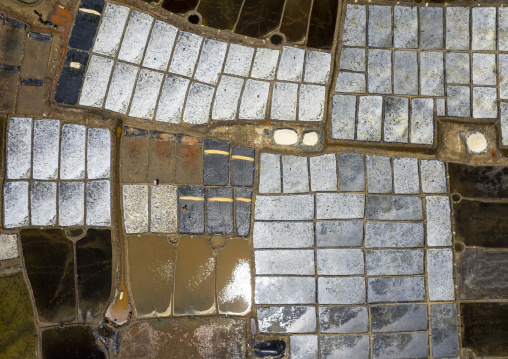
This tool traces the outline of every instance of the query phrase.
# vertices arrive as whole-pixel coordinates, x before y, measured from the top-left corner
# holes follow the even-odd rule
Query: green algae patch
[[[33,311],[28,290],[21,272],[12,276],[6,277],[0,277],[0,359],[8,359],[17,358],[21,359],[28,358],[36,358],[37,335],[33,317]]]

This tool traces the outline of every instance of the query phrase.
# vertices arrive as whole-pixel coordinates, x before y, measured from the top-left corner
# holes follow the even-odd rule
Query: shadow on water
[[[26,270],[33,292],[40,320],[44,322],[62,323],[76,321],[76,280],[74,274],[74,243],[67,238],[63,230],[55,229],[27,229],[21,231],[21,239]],[[76,243],[78,304],[80,316],[83,321],[92,318],[98,317],[105,308],[111,294],[112,267],[111,231],[104,229],[88,229],[86,235]]]
[[[47,330],[42,331],[42,357],[45,359],[106,359],[105,355],[96,344],[94,336],[90,327],[84,326],[74,326]]]
[[[76,302],[75,295],[74,260],[73,243],[65,235],[64,230],[54,229],[43,230],[37,229],[26,229],[21,231],[21,239],[26,270],[33,292],[40,320],[44,322],[50,322],[63,323],[75,320],[75,306]]]
[[[76,243],[77,273],[79,313],[82,320],[84,321],[88,318],[95,318],[100,315],[109,299],[111,291],[112,271],[112,258],[111,235],[110,230],[100,229],[88,229],[86,235]]]

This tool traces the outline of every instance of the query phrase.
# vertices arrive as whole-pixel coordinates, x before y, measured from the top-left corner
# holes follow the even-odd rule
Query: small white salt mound
[[[467,136],[466,141],[466,145],[469,152],[476,154],[482,153],[486,151],[488,146],[488,143],[486,138],[484,134],[479,132],[475,132]]]
[[[298,139],[298,134],[295,130],[289,129],[279,129],[274,132],[274,142],[278,145],[293,145],[297,143]]]
[[[302,144],[306,146],[315,146],[318,144],[319,138],[318,133],[316,132],[307,132],[309,133],[305,133],[303,137]]]

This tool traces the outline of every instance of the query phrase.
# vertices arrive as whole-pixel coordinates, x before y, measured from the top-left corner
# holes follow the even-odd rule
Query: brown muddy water
[[[252,292],[250,260],[250,249],[248,240],[235,238],[227,240],[224,247],[219,253],[217,263],[217,295],[219,314],[244,315],[249,313],[251,309],[251,296]]]
[[[129,280],[132,293],[134,306],[138,317],[163,316],[167,316],[171,314],[171,310],[176,249],[169,241],[167,236],[149,235],[143,235],[141,236],[131,236],[127,237],[128,247],[128,266]]]
[[[174,315],[197,315],[216,314],[215,291],[215,257],[211,247],[205,238],[195,238],[186,236],[181,238],[177,248],[177,257],[175,275],[174,310]]]

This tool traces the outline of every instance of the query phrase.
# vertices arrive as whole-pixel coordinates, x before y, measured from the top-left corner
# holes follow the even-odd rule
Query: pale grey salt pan
[[[4,226],[6,228],[14,228],[28,226],[29,222],[28,195],[29,189],[28,187],[29,183],[24,181],[17,182],[4,182]]]
[[[409,112],[409,99],[402,97],[395,97],[387,96],[385,99],[385,108],[384,131],[384,142],[391,142],[408,143]]]
[[[365,74],[361,73],[357,73],[340,71],[337,77],[337,80],[335,88],[335,92],[356,93],[366,93]]]
[[[292,359],[318,359],[318,335],[295,335],[290,337],[290,354]]]
[[[365,279],[362,275],[358,277],[318,277],[318,300],[319,304],[358,304],[365,303],[366,299],[366,294]]]
[[[446,57],[446,77],[447,83],[452,84],[470,84],[470,58],[468,53],[447,52]]]
[[[151,120],[154,115],[158,96],[161,88],[163,77],[163,73],[158,72],[145,69],[141,69],[139,75],[129,111],[129,116],[140,118],[147,120]]]
[[[81,92],[79,104],[83,106],[102,107],[103,105],[111,73],[113,68],[114,60],[100,56],[92,55],[87,70]]]
[[[280,155],[267,153],[262,153],[260,157],[259,193],[281,193],[281,172]]]
[[[340,69],[361,72],[365,71],[366,62],[366,58],[365,49],[344,47],[341,49],[340,62]]]
[[[500,54],[498,55],[499,67],[499,97],[502,99],[508,99],[508,55],[506,54]]]
[[[296,121],[296,115],[298,95],[298,84],[294,83],[275,82],[273,89],[271,111],[270,117],[275,120],[292,121]]]
[[[450,246],[452,242],[450,204],[448,196],[426,196],[426,202],[427,246]]]
[[[9,123],[7,139],[7,150],[6,177],[9,179],[29,179],[31,174],[32,138],[32,118],[13,117],[9,119]]]
[[[447,108],[448,116],[461,117],[470,117],[471,108],[470,110],[471,91],[469,86],[448,86],[447,91]]]
[[[473,87],[473,118],[497,118],[497,89],[493,87]]]
[[[148,185],[123,185],[123,214],[126,233],[146,233],[148,230]]]
[[[365,248],[374,248],[378,247],[387,248],[391,247],[396,248],[409,248],[424,247],[424,227],[423,223],[382,222],[367,222],[365,229]]]
[[[297,156],[282,156],[283,184],[283,193],[300,193],[309,191],[309,172],[308,168],[307,157]]]
[[[280,53],[279,50],[263,48],[257,48],[251,72],[251,77],[259,79],[268,80],[273,80],[275,76],[278,61]]]
[[[139,68],[136,66],[120,62],[117,63],[114,70],[105,104],[105,109],[124,114],[126,113],[131,99]]]
[[[331,118],[332,124],[332,138],[342,140],[354,140],[355,136],[356,101],[356,96],[346,95],[334,95],[333,97]]]
[[[188,77],[192,77],[198,57],[203,37],[187,32],[182,31],[178,35],[172,58],[171,63],[169,68],[169,72]]]
[[[33,149],[33,172],[32,177],[35,179],[49,180],[57,178],[58,168],[60,129],[60,120],[37,120],[34,122]]]
[[[422,192],[425,193],[447,193],[447,187],[446,166],[444,162],[436,160],[421,160],[421,169]]]
[[[342,37],[343,45],[348,46],[366,46],[366,5],[359,5],[347,4],[346,9],[346,13],[344,25],[343,33]]]
[[[110,181],[91,181],[86,183],[86,224],[90,226],[108,226],[111,224]]]
[[[255,249],[264,248],[312,248],[314,245],[314,230],[312,222],[263,222],[257,221],[254,223],[253,236],[253,245]]]
[[[420,192],[419,180],[418,161],[416,158],[393,158],[394,183],[394,187],[395,193],[400,194],[415,194]]]
[[[431,6],[433,7],[420,7],[420,47],[423,49],[442,49],[444,44],[443,27],[443,7]]]
[[[210,110],[213,98],[214,88],[210,86],[204,85],[197,83],[192,83],[190,87],[183,117],[183,121],[186,123],[195,124],[204,124],[210,122]]]
[[[276,76],[277,80],[290,81],[297,82],[301,81],[303,69],[305,53],[305,50],[287,46],[283,46],[282,52],[278,69]]]
[[[270,86],[270,82],[251,80],[249,78],[246,82],[241,101],[239,113],[239,118],[249,120],[261,120],[265,118],[269,90]]]
[[[255,213],[254,218],[257,220],[312,220],[314,217],[314,195],[301,194],[303,195],[281,196],[282,195],[265,196],[257,196],[255,202]]]
[[[388,193],[392,192],[392,180],[393,176],[392,173],[391,160],[389,157],[379,156],[370,156],[370,155],[366,157],[367,181],[367,191],[370,193]]]
[[[153,22],[153,17],[145,13],[134,10],[131,13],[119,53],[118,58],[120,60],[140,65]]]
[[[123,32],[130,10],[128,7],[107,2],[106,6],[94,45],[93,52],[112,57],[116,56],[122,37]]]
[[[257,310],[257,316],[260,333],[311,333],[316,331],[316,312],[314,307],[292,306],[285,306],[283,307],[259,307]]]
[[[434,120],[433,99],[415,98],[411,99],[411,109],[410,132],[410,142],[416,144],[433,144],[434,134]]]
[[[247,77],[250,71],[252,60],[254,53],[254,49],[250,47],[234,44],[229,45],[229,49],[226,61],[224,68],[224,73],[238,76]]]
[[[60,163],[60,179],[66,180],[73,179],[85,179],[85,158],[86,136],[86,130],[85,126],[70,124],[64,124],[62,127],[62,135],[60,147],[61,154]]]
[[[218,41],[207,38],[204,41],[197,69],[193,79],[212,85],[216,85],[218,81],[224,61],[227,49],[227,43]]]
[[[392,51],[388,50],[370,49],[368,53],[368,92],[373,93],[388,94],[392,93]]]
[[[369,315],[367,307],[359,306],[354,306],[350,307],[319,307],[319,313],[320,329],[321,333],[342,333],[346,334],[351,333],[364,333],[368,332],[369,324]]]
[[[318,249],[316,253],[317,269],[318,275],[359,275],[364,274],[365,270],[364,265],[364,255],[362,249]]]
[[[503,146],[508,144],[508,103],[502,102],[500,106],[502,108],[500,109],[501,115],[500,121],[501,123],[501,134]]]
[[[394,6],[394,48],[418,48],[418,8],[415,6]]]
[[[470,25],[469,11],[469,7],[446,7],[446,49],[451,50],[469,50],[469,23]]]
[[[420,77],[421,95],[430,96],[444,96],[444,73],[443,52],[420,52]]]
[[[472,40],[471,44],[473,52],[475,50],[496,51],[496,7],[472,7]]]
[[[31,226],[48,226],[56,224],[56,182],[43,182],[35,181],[31,183],[30,204],[31,202]]]
[[[59,225],[64,227],[69,226],[78,226],[84,224],[84,191],[85,187],[83,182],[60,182],[58,186],[58,208]]]
[[[331,59],[331,54],[327,52],[321,52],[309,50],[307,52],[305,66],[304,81],[309,83],[324,84],[328,83],[330,69]]]
[[[152,184],[151,189],[150,214],[150,231],[156,233],[177,233],[177,214],[178,210],[177,195],[177,186],[173,185],[161,185],[153,186]]]
[[[314,264],[314,252],[311,248],[310,250],[273,250],[255,251],[255,263],[256,275],[315,275]],[[295,267],[294,263],[299,263],[299,265]]]
[[[478,85],[496,85],[496,54],[473,53],[473,84]]]
[[[162,21],[156,20],[151,33],[150,39],[148,43],[143,62],[143,66],[153,69],[163,71],[167,69],[177,32],[178,32],[177,28]]]
[[[356,138],[361,141],[381,141],[382,113],[382,96],[359,96],[358,115],[357,133]]]
[[[328,335],[326,336],[320,336],[321,359],[349,358],[362,359],[370,359],[370,354],[369,335]]]
[[[244,82],[244,80],[236,77],[222,76],[216,91],[212,112],[212,119],[214,120],[231,121],[236,119],[238,115],[238,106]]]
[[[388,6],[370,5],[369,8],[368,31],[368,47],[392,47],[392,7]]]
[[[365,206],[365,194],[349,193],[317,193],[316,196],[316,219],[350,219],[363,218]]]
[[[342,221],[320,221],[316,222],[316,245],[319,247],[357,247],[362,245],[363,237],[363,221],[359,220],[346,220]]]
[[[453,277],[453,254],[451,248],[447,249],[427,249],[427,265],[428,281],[429,299],[432,301],[451,301],[455,300],[455,295]]]
[[[315,304],[316,288],[315,278],[311,277],[256,277],[255,282],[255,291],[254,298],[256,304]]]
[[[499,51],[508,51],[508,8],[504,7],[499,7],[498,10],[499,17],[498,20],[498,47]]]
[[[394,94],[414,95],[418,95],[418,70],[417,51],[395,51],[394,56]]]
[[[326,90],[325,86],[315,85],[307,85],[303,84],[300,86],[299,99],[299,106],[298,121],[307,121],[318,122],[323,121],[324,117],[325,100],[326,94]]]
[[[111,137],[110,130],[102,128],[88,128],[87,161],[87,179],[96,179],[109,178],[111,169]]]
[[[337,191],[337,182],[336,159],[334,154],[326,154],[320,156],[310,157],[311,189],[313,192],[322,191]]]
[[[366,267],[367,275],[371,276],[390,275],[411,275],[424,274],[424,250],[366,250]]]
[[[187,90],[189,86],[189,80],[181,77],[167,74],[160,96],[156,113],[155,121],[176,124],[180,123],[181,116],[183,111],[184,102],[187,94]]]

